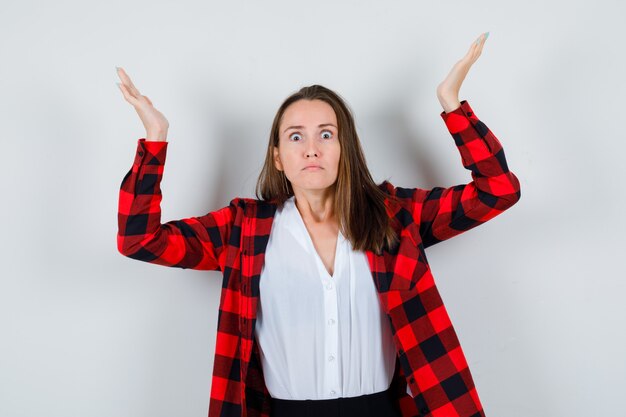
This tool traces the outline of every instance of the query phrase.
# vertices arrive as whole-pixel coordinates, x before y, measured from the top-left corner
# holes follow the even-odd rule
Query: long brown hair
[[[279,129],[284,112],[293,103],[299,100],[321,100],[329,104],[336,114],[338,125],[338,136],[340,144],[340,156],[334,198],[334,210],[337,215],[341,232],[351,243],[354,250],[371,250],[379,254],[385,245],[391,247],[397,240],[397,235],[390,223],[385,206],[385,198],[390,198],[373,180],[368,168],[356,130],[353,116],[349,107],[339,95],[331,90],[320,85],[311,85],[302,88],[287,98],[278,109],[272,124],[264,165],[258,179],[255,192],[257,199],[275,202],[280,208],[288,198],[294,195],[291,184],[282,171],[277,170],[273,161],[273,147],[279,147]]]

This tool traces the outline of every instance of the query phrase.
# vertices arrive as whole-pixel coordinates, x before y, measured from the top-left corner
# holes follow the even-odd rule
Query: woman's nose
[[[314,156],[319,156],[319,151],[317,145],[314,141],[310,141],[307,147],[306,151],[306,155],[307,157]]]

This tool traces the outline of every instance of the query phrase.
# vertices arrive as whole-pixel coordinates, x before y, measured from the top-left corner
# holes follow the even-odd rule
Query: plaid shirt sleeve
[[[231,231],[236,205],[236,199],[231,201],[230,205],[202,216],[170,221],[161,225],[161,210],[160,205],[162,198],[160,185],[163,174],[168,142],[150,141],[140,138],[138,142],[133,165],[122,181],[119,194],[117,247],[121,254],[134,259],[166,266],[204,270],[224,270],[226,252],[225,248]]]
[[[472,181],[466,184],[461,184],[447,188],[437,187],[429,189],[395,187],[393,194],[409,203],[414,219],[418,223],[424,247],[428,247],[473,228],[493,218],[517,202],[521,196],[519,179],[508,168],[503,148],[500,142],[486,125],[478,119],[467,101],[463,100],[460,107],[448,113],[444,111],[440,113],[460,153],[462,163],[465,168],[471,171]]]

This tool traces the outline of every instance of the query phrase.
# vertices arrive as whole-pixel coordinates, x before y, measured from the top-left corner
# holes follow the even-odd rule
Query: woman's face
[[[336,115],[332,107],[326,102],[319,100],[306,100],[302,99],[291,104],[284,112],[279,131],[279,148],[274,147],[274,160],[276,168],[284,171],[294,190],[321,190],[331,187],[337,179],[340,154],[340,147]]]

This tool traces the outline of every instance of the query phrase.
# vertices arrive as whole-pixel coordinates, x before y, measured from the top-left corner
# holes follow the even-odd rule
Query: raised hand
[[[150,99],[146,96],[141,94],[131,81],[130,78],[121,67],[117,67],[117,72],[122,82],[117,84],[122,92],[124,97],[136,110],[146,130],[146,140],[153,141],[165,141],[167,136],[167,131],[169,127],[169,123],[162,113],[157,110],[153,105]]]
[[[445,79],[441,82],[437,88],[437,96],[442,106],[446,112],[450,112],[461,106],[458,98],[461,85],[471,67],[481,54],[483,46],[490,32],[487,32],[480,35],[477,40],[473,42],[465,56],[455,64]]]

